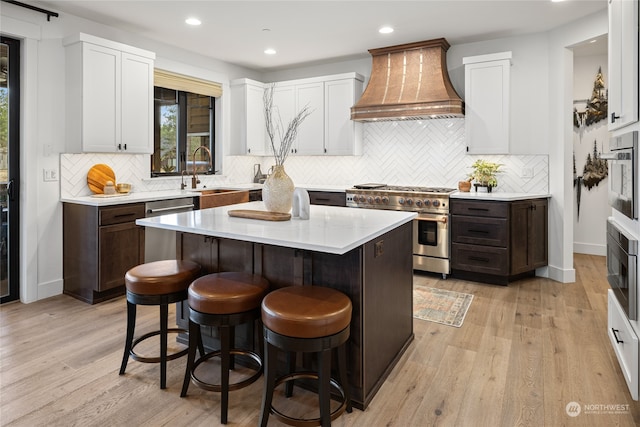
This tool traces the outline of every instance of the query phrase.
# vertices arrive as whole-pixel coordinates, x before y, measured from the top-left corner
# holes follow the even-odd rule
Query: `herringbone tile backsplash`
[[[494,191],[507,192],[548,192],[548,155],[466,155],[464,119],[440,119],[420,121],[365,123],[364,128],[364,143],[362,156],[290,156],[285,163],[285,169],[296,185],[339,186],[349,187],[359,183],[373,182],[400,185],[457,187],[457,182],[468,175],[472,163],[479,158],[502,163],[504,172],[498,176],[499,185]],[[179,188],[180,178],[149,179],[149,155],[101,154],[61,154],[61,197],[72,197],[90,194],[86,181],[86,173],[94,163],[107,163],[115,171],[117,182],[129,182],[134,186],[133,191],[153,191]],[[252,182],[254,164],[259,162],[264,173],[273,165],[272,157],[226,156],[223,162],[223,175],[200,177],[207,186],[246,183]],[[534,173],[533,178],[521,178],[522,168],[531,168]]]

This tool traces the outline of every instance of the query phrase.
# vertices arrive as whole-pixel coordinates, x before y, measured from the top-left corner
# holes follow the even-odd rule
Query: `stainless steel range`
[[[445,278],[450,272],[449,255],[450,251],[449,228],[449,195],[454,192],[455,188],[431,187],[394,186],[382,184],[360,184],[346,191],[347,207],[398,210],[417,212],[418,216],[413,223],[413,268],[417,270],[439,273]]]

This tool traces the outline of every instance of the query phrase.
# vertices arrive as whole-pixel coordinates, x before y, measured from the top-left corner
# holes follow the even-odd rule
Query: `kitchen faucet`
[[[186,187],[186,185],[184,181],[184,178],[186,174],[186,170],[182,170],[181,175],[181,190],[184,190]]]
[[[208,153],[210,170],[213,169],[212,162],[212,156],[210,150],[205,146],[198,146],[194,151],[192,155],[192,162],[193,174],[191,188],[195,189],[200,181],[197,177],[196,172],[195,160],[198,150],[203,149]]]

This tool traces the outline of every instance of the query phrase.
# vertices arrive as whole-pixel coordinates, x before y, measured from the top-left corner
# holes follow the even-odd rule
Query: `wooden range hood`
[[[446,52],[450,46],[445,38],[431,40],[369,50],[372,57],[372,68],[370,80],[361,98],[351,109],[351,119],[357,121],[385,121],[464,117],[464,103],[456,92],[450,81],[446,64]]]

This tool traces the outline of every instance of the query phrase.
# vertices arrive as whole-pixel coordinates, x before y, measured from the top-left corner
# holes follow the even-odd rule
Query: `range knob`
[[[359,201],[362,203],[366,202],[365,201],[365,196],[361,195],[359,197]]]
[[[388,204],[389,202],[389,198],[387,196],[383,196],[382,199],[382,203],[384,204]]]
[[[438,200],[433,200],[432,203],[433,206],[436,207],[440,206],[440,201]]]
[[[380,196],[376,196],[375,199],[375,203],[379,204],[380,202],[381,204],[381,200]]]
[[[425,207],[429,207],[431,203],[428,199],[425,199],[424,201],[424,205]]]
[[[374,203],[373,202],[373,198],[372,196],[368,196],[367,198],[367,202],[370,204]]]
[[[405,199],[401,197],[398,199],[398,203],[401,205],[404,205],[405,203]]]
[[[421,207],[423,203],[422,200],[416,200],[415,204],[417,207]]]
[[[413,200],[411,199],[406,199],[406,203],[408,206],[412,206],[413,204]]]

